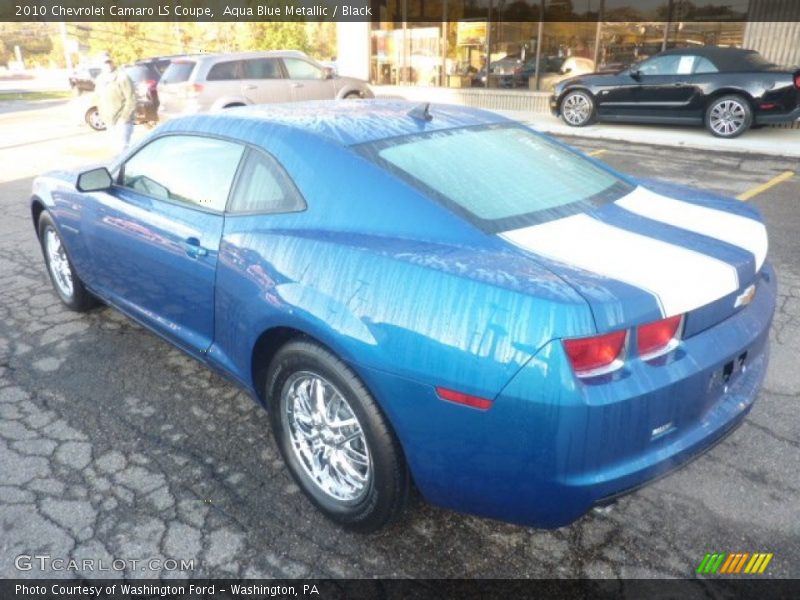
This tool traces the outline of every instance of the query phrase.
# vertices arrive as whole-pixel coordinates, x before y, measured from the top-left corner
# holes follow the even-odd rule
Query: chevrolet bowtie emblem
[[[752,301],[754,297],[756,292],[756,288],[755,284],[751,284],[739,295],[735,298],[734,308],[747,305]]]

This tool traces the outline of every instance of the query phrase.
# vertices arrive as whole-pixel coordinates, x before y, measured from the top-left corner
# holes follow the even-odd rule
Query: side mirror
[[[566,74],[571,72],[572,70],[571,68],[567,67],[568,68],[563,68],[560,70],[561,74]]]
[[[639,80],[641,77],[641,73],[638,67],[631,67],[629,71],[630,76],[635,80]]]
[[[103,191],[109,189],[113,183],[112,177],[107,168],[101,167],[78,174],[76,186],[79,192],[88,192]]]
[[[335,72],[333,68],[329,67],[325,67],[323,68],[324,78],[327,79],[333,79],[335,75]]]

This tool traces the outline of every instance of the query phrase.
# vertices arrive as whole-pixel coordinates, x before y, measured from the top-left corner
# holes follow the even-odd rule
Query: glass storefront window
[[[687,47],[711,45],[730,47],[741,47],[744,36],[745,23],[741,22],[676,22],[669,25],[668,47]]]
[[[384,0],[380,10],[380,21],[373,22],[371,36],[371,82],[378,84],[525,89],[548,91],[561,79],[594,71],[617,70],[650,57],[666,48],[712,45],[741,47],[743,43],[748,0],[728,0],[724,3],[709,0],[650,0],[646,3],[627,0],[525,0],[510,2],[501,0]]]
[[[603,23],[601,27],[600,42],[598,57],[598,70],[615,70],[645,59],[662,51],[664,41],[665,23],[661,22],[615,22],[611,23]]]

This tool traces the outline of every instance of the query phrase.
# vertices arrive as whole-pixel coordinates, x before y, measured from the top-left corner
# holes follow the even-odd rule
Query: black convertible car
[[[579,127],[597,120],[676,124],[703,124],[715,136],[728,138],[737,137],[753,125],[788,122],[800,119],[800,67],[790,68],[780,67],[768,62],[755,51],[735,48],[702,47],[668,50],[616,73],[595,73],[571,78],[558,83],[551,98],[551,109],[569,125]]]

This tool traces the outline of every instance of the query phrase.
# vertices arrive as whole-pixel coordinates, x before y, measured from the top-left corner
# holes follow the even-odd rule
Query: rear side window
[[[168,66],[161,79],[161,83],[182,83],[188,81],[196,64],[194,61],[187,61],[183,60],[173,62]]]
[[[259,59],[251,59],[245,61],[245,78],[250,79],[278,79],[282,78],[282,74],[278,60],[274,58],[263,58]]]
[[[206,78],[209,81],[232,80],[242,79],[243,75],[242,61],[228,61],[215,64],[210,69]]]
[[[698,57],[695,67],[695,74],[712,73],[717,73],[718,70],[713,63],[707,59],[703,57]]]
[[[181,135],[160,137],[146,145],[125,163],[120,174],[121,185],[153,198],[183,203],[217,211],[224,211],[233,179],[244,151],[243,146],[231,142],[199,136]]]
[[[275,159],[260,151],[250,149],[241,170],[231,200],[229,211],[239,213],[260,212],[279,213],[300,211],[305,209],[306,205],[301,195],[288,175]]]
[[[582,157],[522,127],[504,124],[448,130],[390,139],[360,146],[360,152],[489,232],[503,231],[526,226],[583,211],[600,204],[615,200],[632,190],[633,186]]]

